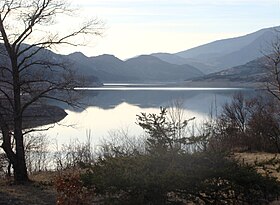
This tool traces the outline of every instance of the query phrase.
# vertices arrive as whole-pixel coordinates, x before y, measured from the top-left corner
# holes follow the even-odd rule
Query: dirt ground
[[[4,184],[0,185],[0,205],[52,205],[56,204],[56,194],[55,189],[54,191],[52,187],[44,187],[33,184],[25,185],[2,185]]]
[[[56,191],[53,186],[49,185],[52,179],[52,174],[47,173],[36,175],[31,177],[32,182],[25,185],[16,185],[12,184],[10,180],[5,179],[0,181],[0,205],[56,205]]]

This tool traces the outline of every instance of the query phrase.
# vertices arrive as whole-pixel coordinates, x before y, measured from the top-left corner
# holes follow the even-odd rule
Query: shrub
[[[81,175],[79,172],[75,171],[70,172],[71,170],[67,171],[69,172],[60,173],[55,180],[55,186],[58,193],[57,200],[57,205],[86,205],[90,204],[90,200],[92,196],[90,190],[84,186],[82,181],[81,180]]]
[[[141,155],[126,157],[115,157],[103,159],[93,166],[91,171],[82,176],[83,181],[86,181],[87,185],[94,186],[96,193],[106,197],[107,204],[179,204],[185,201],[191,201],[196,203],[217,204],[228,204],[245,202],[253,204],[258,204],[261,200],[265,200],[269,201],[274,199],[278,196],[280,189],[279,185],[275,179],[261,176],[252,168],[248,166],[244,167],[232,160],[227,158],[221,153],[208,153],[187,154],[175,154],[167,153],[161,156],[147,155]]]
[[[275,103],[274,99],[266,98],[260,96],[253,98],[246,98],[240,94],[234,95],[231,103],[225,104],[221,113],[216,120],[216,126],[212,128],[212,135],[209,140],[211,147],[215,147],[217,149],[221,149],[235,151],[252,151],[271,152],[273,153],[280,152],[280,118],[279,112],[280,108],[278,103]]]

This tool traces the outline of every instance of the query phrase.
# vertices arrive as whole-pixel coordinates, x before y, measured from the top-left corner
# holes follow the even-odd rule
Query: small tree
[[[248,106],[248,100],[244,97],[242,93],[236,93],[232,98],[232,99],[231,103],[226,103],[223,107],[221,115],[218,118],[218,122],[220,131],[219,137],[222,138],[222,142],[227,144],[222,145],[228,148],[239,147],[243,147],[246,142],[246,131],[248,122],[250,115],[249,109]]]
[[[279,105],[274,98],[266,99],[268,98],[259,97],[252,100],[251,106],[250,111],[251,109],[251,115],[250,119],[248,123],[248,136],[251,138],[248,142],[253,150],[263,151],[270,152],[276,152],[280,153],[280,126]]]
[[[79,83],[72,70],[62,62],[54,61],[50,56],[51,52],[45,50],[61,44],[78,45],[78,43],[73,43],[73,37],[88,35],[101,35],[100,22],[95,19],[82,24],[80,27],[64,35],[58,35],[61,30],[57,31],[51,27],[56,25],[55,18],[59,15],[68,15],[72,13],[69,6],[65,0],[2,0],[0,3],[0,39],[3,44],[0,45],[0,56],[1,60],[0,69],[0,126],[3,137],[2,147],[13,166],[14,174],[14,178],[16,182],[24,182],[28,180],[23,141],[24,134],[23,127],[23,117],[30,107],[44,98],[64,102],[73,105],[76,101],[72,94],[75,88]],[[15,138],[15,150],[12,149],[11,139]]]
[[[184,121],[180,108],[169,109],[171,114],[172,115],[168,116],[168,108],[160,108],[160,114],[150,114],[142,113],[139,115],[137,115],[137,124],[143,128],[149,136],[147,139],[147,150],[152,154],[159,154],[167,152],[173,152],[175,153],[180,151],[184,151],[184,145],[188,145],[189,139],[186,132],[184,132],[187,126],[189,121],[193,120],[194,118],[189,119]],[[176,115],[177,112],[177,117]]]

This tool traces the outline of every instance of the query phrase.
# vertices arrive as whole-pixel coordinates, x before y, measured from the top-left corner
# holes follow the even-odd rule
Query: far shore
[[[101,88],[104,87],[120,87],[118,86],[125,87],[171,87],[202,88],[239,88],[258,89],[265,89],[265,85],[263,83],[259,82],[242,82],[234,81],[236,82],[223,80],[211,81],[196,81],[188,80],[190,81],[172,82],[105,82]],[[77,88],[80,89],[84,89],[82,88]]]
[[[183,84],[184,86],[189,87],[203,87],[220,88],[242,88],[261,89],[265,89],[264,84],[260,82],[238,82],[226,81],[219,80],[221,81],[185,81]]]

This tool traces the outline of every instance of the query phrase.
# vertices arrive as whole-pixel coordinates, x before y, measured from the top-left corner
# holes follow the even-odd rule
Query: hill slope
[[[195,79],[195,81],[221,81],[219,80],[234,82],[264,82],[267,78],[268,71],[266,69],[264,65],[264,58],[259,58],[257,59],[249,62],[243,65],[238,66],[227,69],[214,73]]]
[[[183,63],[188,64],[194,66],[203,72],[207,74],[220,71],[225,69],[244,64],[255,59],[263,56],[262,51],[266,49],[277,35],[276,30],[280,31],[280,26],[276,27],[268,28],[257,31],[253,33],[238,37],[234,38],[219,40],[183,51],[173,54],[159,53],[151,54],[157,57],[164,61],[180,65]]]
[[[185,79],[189,79],[203,75],[203,73],[194,67],[186,64],[180,65],[171,64],[163,61],[158,58],[151,56],[147,55],[144,55],[137,57],[126,61],[125,64],[127,68],[127,73],[131,74],[129,75],[137,76],[142,79],[146,81],[181,81]]]

